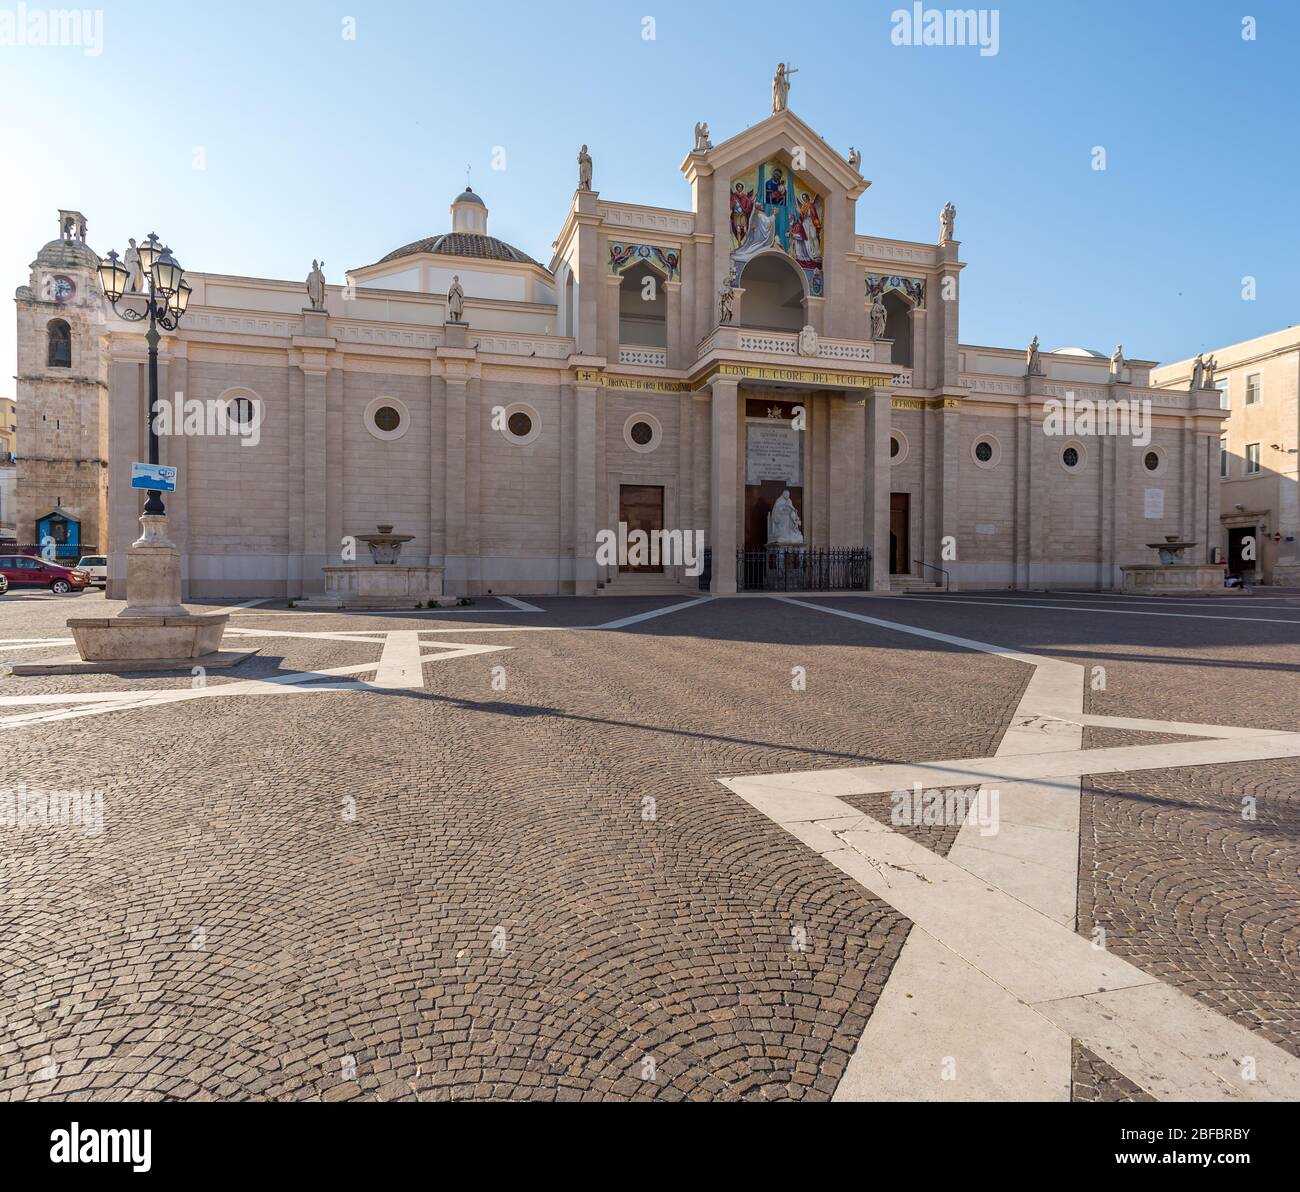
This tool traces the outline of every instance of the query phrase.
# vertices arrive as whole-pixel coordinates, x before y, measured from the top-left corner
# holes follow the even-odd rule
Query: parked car
[[[92,584],[101,587],[106,587],[107,579],[107,561],[106,556],[98,555],[88,555],[81,557],[76,565],[76,569],[86,572]]]
[[[77,568],[67,567],[34,555],[0,555],[0,571],[12,587],[47,587],[56,593],[79,592],[89,584],[90,578],[86,572]]]

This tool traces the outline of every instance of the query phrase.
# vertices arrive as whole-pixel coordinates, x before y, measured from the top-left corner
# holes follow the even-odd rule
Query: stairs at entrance
[[[680,582],[665,574],[628,572],[619,574],[612,580],[597,586],[596,596],[685,596],[700,595],[697,577],[690,577]]]

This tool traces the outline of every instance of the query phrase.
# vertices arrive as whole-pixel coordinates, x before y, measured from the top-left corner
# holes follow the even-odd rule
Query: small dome
[[[32,266],[44,266],[52,268],[83,268],[96,269],[100,262],[100,258],[89,246],[80,240],[59,238],[46,243],[39,252]]]
[[[1109,356],[1102,352],[1081,347],[1066,347],[1055,349],[1051,354],[1100,359],[1108,360]]]
[[[397,249],[383,257],[379,263],[384,263],[407,256],[425,253],[491,260],[510,261],[535,265],[539,263],[527,254],[511,245],[494,237],[475,233],[453,232],[420,240]]]
[[[480,206],[485,206],[483,199],[468,187],[453,201],[457,204],[467,202],[476,204]]]

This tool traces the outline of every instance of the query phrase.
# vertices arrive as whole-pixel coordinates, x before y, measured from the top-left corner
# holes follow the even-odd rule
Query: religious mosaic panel
[[[750,259],[768,250],[776,247],[786,252],[806,274],[810,296],[821,297],[824,290],[823,253],[824,199],[801,177],[779,160],[771,160],[732,180],[729,200],[732,268],[730,282],[738,285],[741,272]]]
[[[669,281],[680,281],[680,254],[676,248],[662,248],[654,245],[621,243],[610,241],[609,246],[608,270],[611,275],[621,275],[638,263],[645,262],[658,270]]]
[[[881,298],[890,291],[896,291],[905,294],[917,308],[923,308],[925,304],[925,279],[892,275],[879,275],[868,273],[866,277],[866,300]]]

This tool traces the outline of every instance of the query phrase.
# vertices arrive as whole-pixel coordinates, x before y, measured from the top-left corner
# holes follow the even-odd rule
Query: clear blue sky
[[[841,152],[858,145],[871,188],[858,203],[859,232],[932,241],[943,201],[956,202],[963,260],[962,340],[1019,347],[1037,333],[1045,346],[1124,344],[1128,356],[1168,360],[1293,324],[1300,309],[1300,251],[1296,234],[1299,7],[1293,0],[1006,0],[999,7],[1000,52],[890,44],[892,2],[785,4],[659,0],[546,3],[324,3],[106,3],[103,53],[90,57],[77,47],[0,46],[2,274],[9,292],[24,282],[36,249],[55,234],[57,207],[83,210],[97,252],[156,229],[187,268],[298,279],[322,256],[331,281],[406,242],[447,229],[447,203],[464,185],[466,164],[491,209],[490,230],[545,261],[572,193],[578,144],[590,144],[597,188],[608,198],[686,208],[690,193],[677,169],[700,118],[721,141],[768,114],[770,75],[778,59],[796,64],[790,106]],[[13,392],[13,310],[0,319],[0,393]],[[1258,18],[1258,40],[1241,39],[1242,10]],[[1241,300],[1242,276],[1258,278],[1258,300]],[[1091,169],[1095,145],[1106,147],[1107,170]],[[505,171],[491,169],[494,146],[505,148]],[[357,18],[355,41],[341,36],[346,15]],[[655,40],[642,38],[645,15],[655,18]]]

